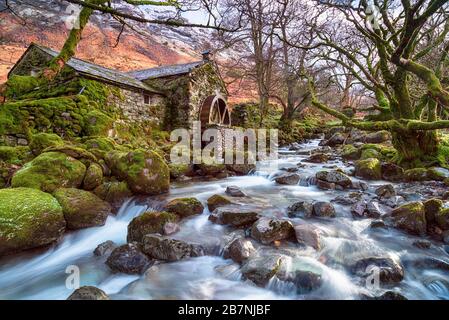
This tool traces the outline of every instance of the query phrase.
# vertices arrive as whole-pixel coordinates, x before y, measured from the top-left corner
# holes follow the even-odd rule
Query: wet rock
[[[382,178],[381,169],[381,164],[379,160],[374,158],[371,158],[363,160],[358,160],[355,164],[355,175],[358,177],[363,178],[369,180],[379,180]]]
[[[143,237],[143,252],[149,256],[154,259],[166,261],[177,261],[188,258],[192,257],[196,257],[205,255],[205,251],[203,247],[199,245],[195,244],[190,244],[183,241],[173,239],[160,236],[161,235],[153,235],[149,234]]]
[[[402,281],[404,277],[404,271],[402,266],[397,262],[390,258],[378,257],[372,257],[368,258],[365,258],[358,261],[350,267],[351,272],[357,275],[362,277],[375,276],[374,272],[379,272],[379,279],[381,283],[387,284],[396,283]]]
[[[321,248],[320,234],[318,230],[318,229],[311,225],[307,224],[302,224],[294,227],[296,238],[298,242],[299,243],[303,245],[310,246],[316,250],[320,250]]]
[[[414,246],[421,249],[429,249],[431,246],[431,242],[427,240],[417,240],[413,242],[413,246]]]
[[[316,179],[321,180],[329,183],[333,183],[337,185],[341,186],[344,188],[351,187],[352,183],[351,179],[345,174],[338,170],[335,170],[331,171],[321,171],[316,173]]]
[[[408,300],[405,296],[398,292],[394,291],[388,291],[379,296],[373,296],[362,294],[361,297],[362,300],[383,300],[387,301],[392,300],[390,301],[397,300]]]
[[[94,194],[83,190],[72,188],[60,188],[55,191],[53,195],[57,199],[63,210],[64,218],[67,223],[67,228],[72,230],[104,225],[108,216],[112,210],[111,206],[106,202],[101,199]]]
[[[232,202],[228,197],[216,194],[217,195],[214,195],[207,200],[207,204],[210,212],[213,212],[216,208],[227,205],[232,204]]]
[[[341,126],[339,127],[332,127],[327,131],[325,135],[325,139],[329,139],[337,133],[344,133],[346,129],[345,127]]]
[[[307,201],[301,201],[293,204],[287,208],[287,213],[289,217],[303,217],[310,218],[313,214],[313,202]]]
[[[296,286],[297,290],[297,294],[307,294],[314,290],[319,289],[322,284],[322,275],[323,271],[321,267],[319,267],[319,263],[313,263],[304,258],[291,258],[289,262],[284,263],[276,275],[279,279],[283,281],[292,283]]]
[[[304,162],[317,163],[324,163],[328,161],[329,161],[329,155],[328,155],[324,153],[317,153],[313,154],[309,157],[303,160]]]
[[[369,189],[369,185],[366,182],[362,181],[353,181],[351,187],[353,189],[355,189],[365,191]]]
[[[191,216],[200,214],[203,212],[204,208],[200,201],[195,198],[180,198],[172,200],[165,205],[165,211],[175,214],[183,218]]]
[[[98,288],[91,286],[83,286],[73,292],[67,299],[68,300],[110,300],[109,296],[102,290]]]
[[[237,238],[229,243],[224,250],[223,257],[226,259],[231,259],[237,263],[242,263],[255,254],[256,250],[253,245],[251,241],[243,238]]]
[[[411,202],[395,209],[391,213],[391,217],[393,221],[393,225],[398,228],[407,232],[414,235],[421,235],[425,234],[426,230],[426,222],[424,206],[421,202]]]
[[[374,229],[381,228],[387,229],[388,228],[387,226],[383,220],[373,220],[370,225],[370,228]]]
[[[296,142],[295,142],[291,144],[289,148],[290,151],[298,151],[302,149],[302,148],[301,144],[300,144]]]
[[[338,145],[340,145],[344,144],[345,140],[346,140],[346,136],[344,134],[337,132],[339,133],[335,133],[332,137],[330,137],[326,144],[327,146],[334,147]]]
[[[361,153],[360,149],[355,147],[354,145],[345,145],[343,148],[341,155],[343,159],[348,160],[356,160],[360,158],[361,154]]]
[[[369,218],[373,218],[376,219],[380,217],[384,214],[384,212],[381,207],[378,201],[370,201],[367,203],[366,214]]]
[[[259,241],[264,244],[269,244],[275,241],[285,240],[291,238],[294,234],[294,230],[293,226],[290,221],[277,219],[264,218],[260,218],[260,219],[254,223],[251,229],[251,237]]]
[[[279,170],[284,171],[291,173],[295,173],[299,171],[299,168],[297,167],[282,167],[284,168],[280,168]]]
[[[321,180],[316,180],[316,184],[319,189],[324,190],[334,190],[336,189],[336,185],[337,184],[328,182]]]
[[[97,246],[93,253],[94,253],[95,256],[107,256],[111,254],[113,250],[117,248],[117,246],[113,241],[109,240],[107,241],[102,243]]]
[[[372,143],[376,144],[377,143],[381,143],[389,141],[391,138],[391,136],[389,132],[384,130],[382,131],[380,131],[369,133],[365,136],[364,142],[367,143]]]
[[[419,182],[424,181],[428,181],[429,179],[427,175],[427,169],[423,168],[413,168],[415,169],[410,169],[405,171],[404,174],[404,180],[408,182],[412,182],[417,181]]]
[[[401,167],[395,164],[391,163],[383,163],[381,166],[382,177],[383,179],[388,181],[395,182],[401,181],[404,177],[404,169]]]
[[[318,201],[313,204],[313,215],[317,217],[335,217],[336,215],[335,209],[333,205],[328,202]]]
[[[445,168],[439,167],[432,167],[427,170],[427,177],[431,180],[439,181],[443,181],[448,178],[449,178],[449,170]]]
[[[449,230],[449,208],[445,208],[436,213],[435,217],[435,221],[438,226],[439,227],[443,230]]]
[[[225,193],[230,196],[233,197],[245,197],[246,195],[239,187],[235,186],[228,186],[226,189]]]
[[[143,238],[146,234],[153,234],[157,233],[162,234],[165,232],[164,228],[167,223],[173,223],[178,221],[178,216],[172,213],[166,212],[146,212],[141,215],[135,218],[128,224],[128,229],[127,242],[141,242]]]
[[[242,274],[245,278],[250,280],[260,287],[265,287],[268,283],[271,278],[275,276],[284,260],[283,256],[265,256],[263,257],[256,257],[248,260],[243,266],[241,270]]]
[[[94,190],[94,194],[111,205],[114,211],[115,212],[119,212],[118,211],[127,198],[132,197],[132,193],[129,189],[126,182],[122,181],[123,182],[114,181],[112,182],[107,182],[103,183]]]
[[[443,201],[438,199],[429,199],[423,203],[425,211],[426,219],[427,223],[434,223],[436,215],[439,213],[443,206]]]
[[[364,216],[367,209],[367,205],[366,201],[362,200],[354,204],[351,208],[351,212],[353,215],[354,216],[360,218]]]
[[[363,195],[359,192],[352,192],[344,196],[339,196],[331,201],[342,205],[352,205],[356,203],[361,200],[362,196]]]
[[[215,209],[213,213],[209,216],[209,220],[216,224],[229,225],[236,227],[243,227],[248,226],[252,224],[258,220],[259,216],[257,212],[252,208],[246,208],[245,206],[235,205],[229,205],[231,206],[222,207]]]
[[[103,170],[101,166],[99,164],[95,163],[91,163],[89,167],[87,169],[83,182],[83,188],[86,190],[91,191],[93,190],[101,184],[103,179]]]
[[[434,269],[444,271],[446,272],[449,271],[449,263],[446,261],[442,259],[426,256],[422,256],[418,258],[406,258],[403,262],[406,267],[411,267],[421,269]]]
[[[119,272],[129,274],[141,274],[151,265],[151,261],[148,258],[140,249],[137,243],[128,243],[117,248],[112,251],[111,255],[107,259],[106,263],[113,272]]]
[[[443,249],[449,256],[449,245],[445,245],[444,244]]]
[[[376,195],[381,198],[390,198],[396,196],[396,192],[393,185],[389,184],[378,187],[375,191]]]
[[[179,231],[180,230],[180,226],[176,223],[172,222],[168,222],[164,224],[163,229],[163,234],[166,235],[171,235]]]
[[[297,185],[300,180],[300,176],[298,174],[294,173],[285,173],[287,174],[283,174],[275,178],[275,182],[282,185]]]

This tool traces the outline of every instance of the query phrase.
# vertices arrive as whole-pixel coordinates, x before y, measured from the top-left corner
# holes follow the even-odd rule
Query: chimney
[[[210,50],[206,50],[201,53],[203,58],[203,61],[207,62],[211,61],[210,54],[211,56],[211,52]]]

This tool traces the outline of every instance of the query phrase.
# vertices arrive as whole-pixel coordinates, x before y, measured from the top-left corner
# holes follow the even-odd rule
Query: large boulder
[[[352,184],[352,180],[347,175],[342,172],[338,170],[334,170],[332,171],[320,171],[316,173],[316,179],[324,181],[329,183],[333,183],[340,186],[344,188],[349,188]]]
[[[133,196],[132,192],[129,189],[126,182],[111,181],[113,182],[105,182],[101,184],[101,185],[94,189],[93,193],[103,200],[111,204],[115,213],[119,209],[125,200]]]
[[[48,133],[36,133],[38,134],[34,134],[31,138],[31,141],[29,147],[33,154],[37,156],[38,155],[45,149],[49,147],[60,146],[64,144],[63,140],[57,135],[56,134]]]
[[[331,203],[322,201],[318,201],[313,203],[313,215],[317,217],[334,217],[336,216],[336,212],[334,207]]]
[[[91,286],[83,286],[73,292],[67,299],[68,300],[110,300],[109,296],[102,290],[98,288]]]
[[[170,212],[176,214],[181,217],[187,217],[200,214],[203,212],[204,208],[200,201],[195,198],[180,198],[169,201],[165,206],[165,211]]]
[[[87,169],[84,179],[83,183],[83,187],[84,189],[89,191],[93,190],[101,184],[103,179],[103,170],[101,166],[99,164],[95,163],[91,163]]]
[[[335,146],[344,144],[345,140],[346,140],[346,136],[343,134],[339,132],[337,132],[332,137],[331,136],[327,142],[327,145],[331,147],[335,147]]]
[[[351,272],[362,277],[366,277],[370,276],[374,272],[379,272],[379,279],[381,283],[390,284],[399,282],[403,280],[404,276],[404,272],[403,268],[400,263],[390,258],[380,257],[371,257],[367,258],[363,258],[352,265],[350,267]]]
[[[106,160],[114,175],[126,181],[131,191],[138,194],[155,195],[163,193],[168,191],[170,186],[170,173],[168,165],[165,162],[159,155],[151,151],[136,150],[128,153],[116,152],[115,151],[108,153]]]
[[[428,181],[429,179],[426,168],[413,168],[415,169],[410,169],[405,171],[404,174],[404,180],[408,182],[423,181]]]
[[[436,219],[436,217],[440,212],[444,205],[443,201],[439,199],[434,198],[428,200],[423,203],[425,209],[426,221],[429,224],[434,223]]]
[[[23,188],[17,188],[13,189],[0,189],[0,256],[19,251],[38,247],[50,244],[61,237],[65,229],[66,224],[61,207],[56,199],[49,194],[35,189]]]
[[[274,219],[263,217],[254,223],[251,229],[251,237],[259,241],[264,244],[270,244],[275,241],[279,241],[288,239],[294,236],[294,230],[293,226],[291,222],[286,220]]]
[[[237,263],[241,263],[245,261],[253,255],[255,254],[256,250],[253,245],[251,241],[243,238],[237,238],[230,242],[224,249],[223,257],[226,259],[231,259]]]
[[[250,207],[246,208],[245,206],[237,205],[231,205],[224,207],[220,207],[214,210],[212,214],[209,216],[209,220],[216,224],[229,225],[236,227],[244,227],[252,224],[258,220],[259,216],[257,212]]]
[[[210,212],[213,212],[216,208],[232,204],[232,202],[228,197],[216,194],[207,199],[207,205]]]
[[[411,203],[405,204],[393,210],[390,215],[392,220],[395,227],[405,231],[411,234],[417,235],[421,235],[425,234],[427,225],[426,221],[425,208],[422,202],[412,202]]]
[[[299,243],[303,245],[310,246],[316,250],[321,250],[320,234],[317,228],[316,228],[312,225],[306,224],[302,224],[294,227],[296,238],[298,242]]]
[[[183,241],[163,237],[159,235],[155,235],[147,234],[143,239],[143,252],[152,258],[159,260],[168,261],[177,261],[188,258],[193,257],[197,257],[205,255],[205,251],[203,247],[199,245],[195,244],[190,244]]]
[[[92,193],[83,190],[72,188],[61,188],[56,190],[53,194],[60,204],[63,210],[64,217],[67,223],[67,228],[72,229],[79,229],[97,226],[101,226],[105,224],[106,220],[112,209],[110,205]]]
[[[401,181],[404,177],[404,169],[401,167],[395,164],[391,163],[382,163],[381,168],[382,173],[382,177],[383,179],[388,181],[395,182]]]
[[[178,216],[172,213],[166,212],[146,212],[141,215],[135,218],[128,224],[128,229],[127,242],[141,242],[143,238],[146,234],[165,234],[165,226],[170,223],[174,223],[178,221]]]
[[[13,188],[23,187],[39,189],[50,193],[59,188],[77,188],[81,186],[86,172],[86,166],[81,162],[72,157],[60,152],[48,152],[40,155],[30,162],[26,164],[23,168],[15,173],[11,183]]]
[[[376,132],[369,133],[365,136],[364,141],[366,143],[372,143],[376,144],[377,143],[381,143],[389,141],[391,138],[391,136],[389,132],[387,131],[380,131]]]
[[[369,180],[379,180],[382,178],[381,167],[381,163],[378,159],[374,158],[368,158],[370,159],[360,160],[356,161],[355,166],[355,175],[358,177],[363,178]]]
[[[266,286],[271,278],[274,277],[279,270],[284,260],[282,256],[264,256],[260,257],[256,257],[248,260],[243,266],[241,270],[243,277],[250,280],[260,287]]]
[[[287,208],[287,213],[289,217],[303,217],[310,218],[313,214],[313,202],[309,201],[300,201],[293,204]]]
[[[106,261],[106,263],[110,268],[114,272],[119,272],[129,274],[142,274],[151,264],[151,260],[140,250],[139,246],[135,243],[128,243],[113,250],[111,254]]]
[[[357,148],[353,145],[345,145],[343,148],[341,155],[343,159],[348,160],[355,160],[359,159],[361,155],[361,151],[360,148]]]
[[[300,180],[300,176],[298,174],[294,173],[286,173],[280,175],[275,178],[275,182],[282,185],[297,185]]]

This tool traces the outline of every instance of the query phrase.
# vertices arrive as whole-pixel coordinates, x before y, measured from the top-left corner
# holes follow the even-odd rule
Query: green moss
[[[342,155],[343,159],[350,160],[356,160],[360,158],[361,154],[361,153],[360,149],[355,147],[352,145],[345,145],[343,146]]]
[[[445,230],[449,230],[449,208],[444,208],[435,214],[435,220],[437,224],[441,229]]]
[[[378,159],[372,158],[368,158],[370,159],[360,160],[355,163],[355,172],[356,176],[367,179],[372,180],[379,180],[382,178],[381,169],[381,163]]]
[[[165,210],[172,213],[176,214],[181,217],[186,217],[203,213],[204,208],[200,201],[195,198],[178,198],[180,199],[175,199],[171,201],[165,206]]]
[[[432,223],[435,221],[435,217],[440,211],[443,207],[444,204],[442,200],[438,199],[429,199],[423,203],[425,210],[426,216],[426,220],[428,223]]]
[[[178,221],[178,216],[172,213],[166,212],[146,212],[141,215],[133,219],[128,226],[128,230],[127,241],[130,242],[136,241],[137,242],[141,242],[144,236],[147,234],[155,233],[164,234],[164,227],[167,223],[174,222]]]
[[[52,192],[56,189],[62,187],[77,187],[81,186],[86,170],[85,165],[79,161],[60,152],[47,152],[49,153],[44,153],[37,157],[32,161],[28,163],[21,169],[15,173],[12,179],[12,187],[23,187],[39,189],[48,192]]]
[[[377,151],[374,149],[364,149],[361,153],[361,157],[360,157],[362,160],[366,159],[373,158],[381,160],[382,158],[381,154]]]
[[[113,128],[114,119],[113,119],[104,113],[98,110],[91,110],[86,116],[84,120],[84,130],[85,135],[90,136],[95,136],[100,135],[107,136],[109,131]]]
[[[8,80],[6,84],[6,89],[5,96],[9,99],[14,99],[19,97],[29,92],[34,90],[36,88],[41,84],[38,78],[30,76],[12,75]]]
[[[98,161],[96,157],[90,152],[79,146],[69,145],[63,145],[59,146],[55,146],[49,147],[45,149],[42,151],[43,153],[50,152],[56,152],[63,153],[71,157],[81,161],[84,163],[96,162]]]
[[[110,138],[102,137],[96,137],[85,141],[85,145],[87,149],[98,149],[104,151],[112,151],[116,149],[116,144],[114,140]]]
[[[427,175],[427,169],[425,168],[415,168],[413,169],[405,170],[404,175],[405,180],[410,182],[417,181],[425,181],[429,180],[428,176]]]
[[[84,178],[83,184],[83,188],[86,190],[92,190],[101,185],[103,178],[103,170],[102,168],[99,164],[95,163],[91,163],[87,169],[86,174]]]
[[[30,158],[30,151],[29,147],[23,146],[14,147],[6,146],[0,146],[0,161],[2,161],[9,164],[13,164],[18,165],[22,164],[25,160]]]
[[[63,140],[57,135],[56,134],[46,133],[38,133],[31,136],[30,148],[33,153],[33,154],[38,155],[45,149],[49,147],[58,146],[60,146],[64,144]]]
[[[232,201],[227,197],[221,195],[215,194],[217,195],[214,195],[207,200],[207,204],[210,212],[212,212],[217,208],[221,206],[226,206],[224,205],[232,204]]]
[[[60,205],[57,200],[49,194],[36,190],[24,188],[18,188],[14,189],[4,189],[0,190],[0,256],[9,253],[21,250],[33,248],[48,244],[58,239],[64,231],[65,223]]]
[[[124,200],[128,198],[132,197],[132,193],[128,187],[127,182],[110,181],[112,182],[105,182],[96,188],[95,188],[94,192],[97,196],[106,201],[112,204],[119,204]]]
[[[190,166],[185,164],[174,164],[170,163],[169,165],[170,173],[171,178],[176,179],[184,175],[190,171]]]

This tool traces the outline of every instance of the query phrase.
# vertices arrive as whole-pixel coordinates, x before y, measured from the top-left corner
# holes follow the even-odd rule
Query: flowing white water
[[[291,258],[286,268],[305,263],[310,267],[322,273],[323,286],[309,294],[299,294],[293,285],[273,278],[264,289],[242,279],[239,266],[218,256],[206,256],[177,262],[153,265],[142,277],[111,273],[104,263],[105,257],[95,257],[92,252],[100,243],[111,240],[119,244],[126,243],[127,224],[136,216],[148,210],[157,210],[161,203],[159,199],[131,200],[124,204],[117,216],[110,216],[105,225],[66,234],[58,244],[48,249],[6,258],[0,261],[0,299],[66,299],[73,290],[66,288],[66,267],[74,265],[80,268],[81,285],[92,285],[101,288],[114,299],[331,299],[357,299],[360,293],[372,292],[359,279],[348,273],[343,266],[354,259],[379,255],[415,260],[425,257],[431,257],[448,260],[448,255],[438,246],[425,251],[418,249],[410,244],[416,239],[391,229],[373,232],[369,228],[370,220],[354,220],[347,207],[336,205],[337,218],[308,221],[324,231],[322,252],[301,248],[293,243],[285,244],[283,248],[260,247],[259,254],[268,255],[280,249],[289,250]],[[271,205],[274,209],[263,214],[286,218],[285,209],[294,202],[304,200],[316,200],[329,201],[344,192],[319,190],[314,186],[307,186],[305,178],[313,175],[325,165],[313,165],[300,170],[303,179],[299,186],[278,186],[270,179],[278,173],[273,169],[269,171],[258,170],[253,175],[206,182],[191,182],[174,185],[165,200],[192,195],[204,203],[212,194],[223,193],[228,185],[237,185],[256,201]],[[449,299],[449,272],[406,265],[405,270],[405,280],[391,288],[412,299]],[[206,208],[202,215],[186,219],[182,222],[180,231],[173,236],[178,239],[194,242],[217,248],[217,253],[231,237],[233,230],[212,223],[208,220],[209,212]],[[275,162],[280,167],[293,167],[305,157],[291,152],[283,152],[284,156]],[[318,139],[303,145],[304,151],[317,148]],[[347,170],[341,162],[336,161],[332,164]],[[301,222],[297,217],[292,222]]]

